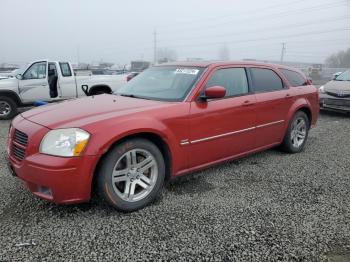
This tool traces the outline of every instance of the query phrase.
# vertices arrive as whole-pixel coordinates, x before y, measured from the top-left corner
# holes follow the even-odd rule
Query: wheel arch
[[[110,149],[130,139],[138,138],[142,138],[150,141],[156,145],[161,152],[164,158],[165,164],[165,181],[169,181],[171,177],[172,171],[172,163],[173,159],[171,150],[169,145],[161,135],[155,132],[149,131],[138,132],[124,135],[125,136],[120,137],[114,141],[105,148],[104,152],[98,160],[94,170],[93,175],[91,182],[91,192],[93,192],[96,185],[96,180],[98,175],[98,171],[100,168],[102,163]]]
[[[13,99],[14,101],[17,105],[18,106],[22,104],[21,100],[19,96],[16,92],[9,90],[0,90],[0,96],[6,96]]]
[[[303,111],[308,117],[311,125],[313,118],[312,112],[312,108],[310,103],[307,99],[303,98],[299,98],[301,99],[297,99],[291,107],[288,114],[288,122],[290,122],[290,121],[295,114],[295,113],[299,111]]]
[[[298,109],[295,113],[299,111],[300,111],[304,112],[307,116],[309,120],[309,124],[311,125],[312,121],[313,121],[311,109],[307,106],[303,106],[299,108]]]
[[[98,85],[94,85],[89,88],[89,92],[88,93],[89,95],[93,95],[96,91],[102,90],[107,93],[110,94],[112,93],[112,90],[110,86],[106,84],[96,84]]]

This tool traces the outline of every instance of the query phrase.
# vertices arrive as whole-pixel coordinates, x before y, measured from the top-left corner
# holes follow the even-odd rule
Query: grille
[[[350,94],[342,93],[327,92],[326,93],[331,96],[343,98],[347,98],[350,97]]]
[[[18,130],[15,130],[14,137],[14,141],[21,145],[26,146],[28,141],[28,136],[24,133]]]
[[[25,148],[18,147],[16,144],[13,144],[12,148],[12,152],[15,158],[19,160],[23,160],[25,156]]]
[[[346,100],[332,99],[325,99],[324,102],[325,104],[332,105],[341,106],[350,107],[350,100]]]
[[[26,151],[26,147],[28,142],[28,136],[24,133],[16,129],[14,133],[12,147],[12,154],[16,159],[20,161],[24,159]]]

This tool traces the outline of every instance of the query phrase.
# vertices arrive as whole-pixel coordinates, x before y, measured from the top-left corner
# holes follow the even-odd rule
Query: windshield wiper
[[[129,94],[117,93],[117,95],[126,97],[139,98],[139,97],[132,94]]]
[[[152,99],[145,97],[139,96],[132,94],[118,93],[117,94],[117,95],[127,97],[142,99],[148,100],[152,100]]]

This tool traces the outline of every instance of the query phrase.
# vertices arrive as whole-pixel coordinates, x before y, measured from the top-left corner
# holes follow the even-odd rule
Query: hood
[[[343,91],[345,95],[346,94],[350,94],[350,81],[337,81],[333,80],[324,85],[324,89],[326,92],[330,92],[334,93],[338,91]]]
[[[146,110],[165,106],[168,102],[163,102],[141,99],[111,95],[99,95],[95,96],[87,97],[41,106],[23,113],[22,116],[28,120],[51,129],[71,127],[82,127],[95,122],[135,113]]]
[[[16,88],[18,87],[18,83],[16,78],[10,77],[6,77],[0,76],[0,88],[12,89],[12,88],[16,87]]]

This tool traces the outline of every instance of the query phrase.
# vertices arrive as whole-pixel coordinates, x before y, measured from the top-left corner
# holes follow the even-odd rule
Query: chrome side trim
[[[280,120],[278,121],[272,122],[256,126],[256,128],[260,128],[269,126],[281,123],[282,123],[286,120]]]
[[[218,135],[210,137],[208,137],[196,140],[190,141],[191,144],[197,143],[210,140],[219,138],[231,135],[240,133],[249,131],[254,129],[257,127],[250,127],[250,128],[239,130],[231,132]]]
[[[186,140],[181,140],[180,145],[187,145],[191,143],[187,140],[189,139],[184,139]]]
[[[259,128],[261,128],[277,124],[285,122],[285,120],[278,120],[280,121],[276,121],[260,125],[244,129],[231,132],[218,135],[204,138],[199,139],[190,141],[188,139],[182,140],[181,139],[180,145],[184,145],[193,144],[206,141],[215,139],[223,137],[241,133],[253,130]]]

